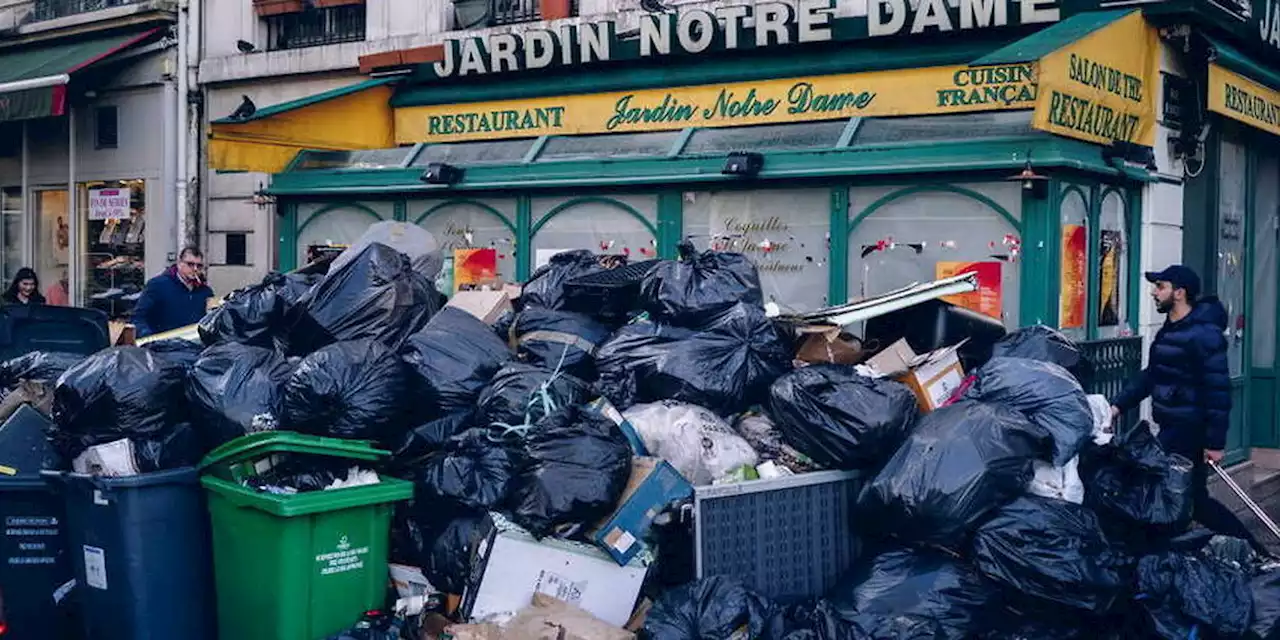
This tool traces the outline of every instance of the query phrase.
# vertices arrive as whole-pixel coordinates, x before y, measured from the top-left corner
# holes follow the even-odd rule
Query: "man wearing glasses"
[[[181,251],[178,262],[161,274],[148,281],[135,307],[132,318],[137,337],[143,337],[187,326],[197,322],[205,315],[208,301],[214,294],[204,279],[204,255],[198,248],[188,246]]]

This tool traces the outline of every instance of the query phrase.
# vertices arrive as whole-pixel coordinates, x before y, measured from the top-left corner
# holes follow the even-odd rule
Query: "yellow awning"
[[[390,148],[395,146],[393,113],[390,105],[392,77],[367,81],[289,102],[262,108],[244,118],[225,118],[212,122],[209,137],[209,164],[215,170],[281,173],[300,151],[308,149],[341,151]]]

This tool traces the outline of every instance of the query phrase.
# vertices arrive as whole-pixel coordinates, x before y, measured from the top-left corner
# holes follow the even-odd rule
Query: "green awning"
[[[23,48],[12,51],[0,50],[0,121],[18,120],[63,115],[66,108],[66,87],[73,74],[143,41],[160,32],[158,28],[145,31],[46,46]]]
[[[1016,64],[1036,61],[1109,25],[1132,12],[1131,8],[1117,10],[1090,12],[1075,15],[975,60],[971,64],[976,66]]]

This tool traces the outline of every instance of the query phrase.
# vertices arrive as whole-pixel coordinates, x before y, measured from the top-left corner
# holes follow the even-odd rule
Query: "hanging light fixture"
[[[1019,182],[1022,188],[1023,192],[1037,199],[1043,199],[1048,194],[1048,177],[1035,172],[1029,159],[1028,158],[1023,169],[1020,173],[1006,178],[1006,180]]]

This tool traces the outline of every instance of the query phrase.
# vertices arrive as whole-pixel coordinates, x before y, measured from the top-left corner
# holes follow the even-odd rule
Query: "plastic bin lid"
[[[229,465],[278,453],[299,453],[371,461],[390,455],[388,451],[377,449],[371,441],[337,439],[285,431],[270,431],[241,437],[224,444],[208,454],[201,462],[200,469],[206,469],[219,465]]]

